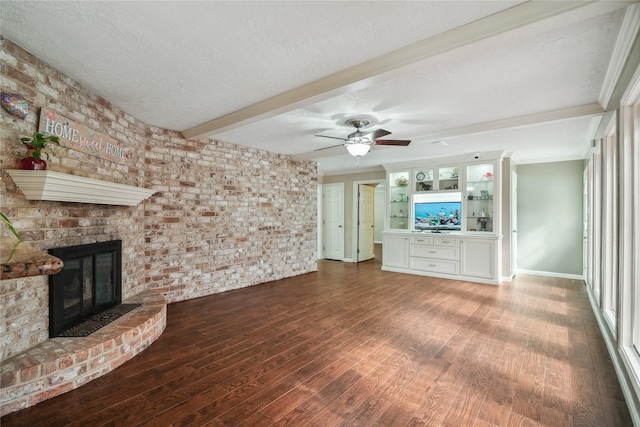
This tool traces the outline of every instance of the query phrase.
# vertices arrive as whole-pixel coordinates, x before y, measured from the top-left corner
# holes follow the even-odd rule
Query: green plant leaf
[[[1,212],[0,211],[0,216],[2,220],[6,223],[11,231],[17,239],[22,243],[22,239],[18,232],[17,232],[13,226],[13,225],[7,216]]]
[[[7,263],[11,261],[11,260],[15,254],[19,245],[23,242],[22,241],[21,239],[20,241],[16,242],[12,248],[8,257],[5,262]]]
[[[25,144],[30,145],[33,150],[32,157],[37,160],[43,157],[47,160],[50,156],[49,152],[43,151],[43,150],[47,149],[51,152],[51,156],[56,154],[51,145],[63,146],[60,142],[58,136],[52,134],[47,136],[44,132],[35,132],[31,138],[27,137],[21,137],[20,140]]]

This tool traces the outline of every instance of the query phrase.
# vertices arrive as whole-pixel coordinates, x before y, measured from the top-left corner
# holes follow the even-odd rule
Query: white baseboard
[[[599,307],[596,299],[590,287],[586,286],[588,297],[600,330],[612,362],[630,414],[635,427],[640,427],[640,404],[637,402],[640,397],[636,395],[628,376],[626,369],[622,361],[623,355],[618,353],[617,344],[610,333],[604,317]]]
[[[499,285],[500,283],[498,279],[488,279],[461,275],[432,272],[416,270],[407,268],[403,268],[387,266],[384,265],[380,268],[384,271],[388,271],[423,276],[434,277],[454,280],[485,284],[492,285]]]
[[[582,275],[551,272],[528,270],[518,269],[516,274],[524,274],[544,276],[550,277],[567,278],[567,279],[584,280]]]
[[[349,263],[354,263],[355,261],[353,259],[349,258],[343,258],[343,260],[341,261]]]

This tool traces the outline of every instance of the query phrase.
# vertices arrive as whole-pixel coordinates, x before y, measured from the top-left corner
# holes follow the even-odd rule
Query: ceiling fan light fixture
[[[355,157],[361,157],[367,154],[370,150],[371,145],[370,144],[362,143],[349,143],[345,145],[347,149],[350,154]]]
[[[350,155],[354,156],[358,159],[368,153],[372,145],[406,146],[410,144],[411,140],[387,140],[379,139],[385,136],[391,134],[391,132],[381,129],[363,132],[361,128],[369,124],[369,120],[353,119],[349,119],[346,123],[353,126],[356,130],[345,138],[323,135],[314,135],[318,137],[336,139],[346,141],[342,145],[346,147]],[[314,150],[317,151],[332,147],[327,147]],[[337,145],[333,147],[339,147]]]

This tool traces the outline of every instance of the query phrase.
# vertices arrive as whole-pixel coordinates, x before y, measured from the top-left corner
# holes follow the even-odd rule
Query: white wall
[[[582,276],[583,249],[582,242],[582,214],[583,160],[523,165],[518,166],[518,203],[517,207],[518,231],[518,271],[550,273]]]

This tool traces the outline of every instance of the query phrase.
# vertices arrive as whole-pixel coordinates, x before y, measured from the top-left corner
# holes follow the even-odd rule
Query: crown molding
[[[340,175],[348,175],[359,174],[384,171],[384,168],[381,166],[373,166],[369,167],[346,168],[335,170],[328,172],[323,172],[321,176],[326,177]]]
[[[631,80],[629,85],[625,91],[621,99],[621,105],[624,106],[632,105],[632,104],[640,102],[640,64],[636,70]]]
[[[496,160],[500,161],[504,158],[505,152],[501,150],[495,150],[493,151],[479,152],[479,159],[476,159],[473,153],[468,153],[449,156],[433,157],[426,159],[420,159],[400,162],[386,163],[381,166],[387,171],[394,171],[417,168],[434,167],[445,164],[476,162],[491,161]]]
[[[517,158],[517,165],[542,164],[559,162],[578,161],[584,161],[586,157],[582,156],[575,156],[560,156],[551,158],[539,159],[532,159],[524,160]]]
[[[611,100],[612,96],[637,35],[640,28],[640,3],[628,6],[618,35],[601,90],[598,101],[606,111]]]

